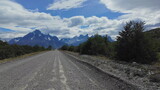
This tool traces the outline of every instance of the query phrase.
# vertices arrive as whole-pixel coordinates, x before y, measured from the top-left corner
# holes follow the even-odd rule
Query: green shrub
[[[59,49],[64,50],[68,50],[69,46],[68,45],[64,45]]]
[[[36,46],[33,47],[25,45],[26,46],[15,45],[11,45],[7,44],[7,42],[0,41],[0,60],[4,59],[18,56],[30,53],[40,51],[46,50],[44,47]]]
[[[107,55],[107,49],[108,43],[107,39],[108,41],[107,36],[104,37],[97,34],[95,35],[94,36],[89,38],[87,41],[82,44],[81,44],[80,48],[81,46],[80,53],[82,54],[97,55]]]
[[[153,49],[152,45],[149,41],[145,36],[143,32],[144,30],[144,24],[143,22],[139,22],[131,21],[125,24],[127,25],[124,26],[124,30],[120,32],[117,40],[117,45],[116,49],[117,53],[117,59],[120,60],[126,61],[129,62],[147,63],[150,63],[157,60],[156,58],[156,54]]]

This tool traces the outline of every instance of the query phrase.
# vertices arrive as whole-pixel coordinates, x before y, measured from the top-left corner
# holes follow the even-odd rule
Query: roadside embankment
[[[92,65],[96,67],[104,72],[105,72],[127,82],[131,84],[139,87],[140,89],[145,90],[160,90],[160,67],[151,65],[144,65],[136,63],[128,63],[119,61],[111,60],[108,59],[104,57],[95,56],[85,55],[80,55],[77,53],[67,51],[63,51],[64,53],[65,54],[74,58],[77,60],[79,60]]]

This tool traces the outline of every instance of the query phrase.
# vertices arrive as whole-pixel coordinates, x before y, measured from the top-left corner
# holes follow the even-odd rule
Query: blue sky
[[[110,19],[114,19],[118,17],[119,16],[123,15],[123,13],[113,12],[111,10],[107,9],[105,5],[99,2],[99,0],[89,0],[85,2],[84,1],[83,7],[79,8],[75,8],[68,10],[46,10],[46,9],[49,4],[54,2],[54,0],[14,0],[24,6],[27,9],[34,10],[38,9],[40,13],[41,12],[44,12],[49,13],[54,16],[59,16],[63,18],[69,18],[75,16],[81,16],[88,17],[95,16],[100,17],[105,16],[109,18]]]
[[[158,0],[150,1],[152,0],[140,0],[142,1],[136,0],[132,1],[128,0],[1,0],[0,3],[0,38],[10,38],[21,37],[30,32],[35,31],[33,30],[38,29],[40,30],[44,33],[54,35],[60,38],[64,38],[73,37],[81,34],[86,35],[84,34],[92,35],[96,33],[103,35],[107,34],[109,35],[114,39],[116,39],[118,32],[122,30],[123,25],[127,22],[131,20],[141,20],[146,22],[147,29],[155,28],[160,27],[160,1]]]

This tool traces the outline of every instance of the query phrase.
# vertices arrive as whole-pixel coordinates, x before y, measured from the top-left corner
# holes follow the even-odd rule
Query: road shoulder
[[[136,63],[130,64],[122,62],[118,62],[111,60],[107,60],[104,58],[100,59],[102,58],[97,58],[93,56],[85,55],[80,55],[76,53],[66,51],[62,51],[63,54],[64,52],[64,54],[69,56],[75,58],[75,59],[80,61],[91,65],[94,66],[99,69],[106,73],[111,75],[112,76],[120,79],[128,83],[139,87],[140,89],[145,90],[159,90],[160,88],[160,83],[152,82],[150,82],[149,78],[150,74],[154,73],[152,72],[153,70],[151,72],[151,69],[154,69],[149,66],[145,65],[140,65]],[[148,70],[145,69],[147,68]]]

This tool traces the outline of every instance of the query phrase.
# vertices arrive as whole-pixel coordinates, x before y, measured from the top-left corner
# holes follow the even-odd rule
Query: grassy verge
[[[19,56],[11,58],[7,58],[7,59],[0,60],[0,63],[4,63],[7,62],[21,59],[29,57],[35,55],[46,52],[48,51],[39,51],[41,52],[36,52],[32,53]]]
[[[110,59],[102,55],[88,55],[93,57],[96,58],[97,58],[101,60],[110,60]],[[63,51],[65,52],[71,53],[71,54],[75,55],[79,55],[79,53],[75,52],[67,51]],[[60,50],[62,51],[64,50]]]

